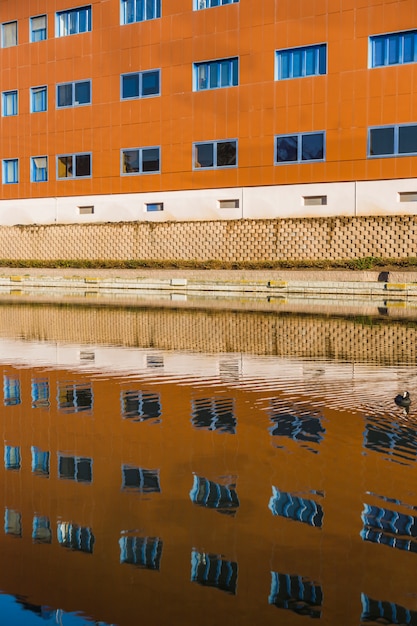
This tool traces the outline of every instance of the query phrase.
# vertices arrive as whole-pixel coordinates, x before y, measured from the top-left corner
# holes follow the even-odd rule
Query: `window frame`
[[[326,161],[326,131],[322,130],[313,131],[294,133],[287,133],[276,135],[274,137],[274,166],[280,166],[300,164],[322,163]],[[304,137],[314,135],[320,135],[321,133],[323,140],[323,154],[321,158],[315,159],[303,159],[302,156],[303,151],[302,140]],[[277,143],[278,139],[283,139],[287,137],[297,137],[298,140],[297,145],[297,159],[293,160],[281,161],[277,159]],[[302,141],[299,141],[300,137]]]
[[[387,67],[412,64],[417,62],[417,29],[411,29],[409,30],[397,31],[372,35],[368,39],[368,69],[377,69],[383,67]],[[413,59],[404,61],[404,38],[408,35],[414,35],[413,50]],[[392,39],[397,37],[398,53],[398,60],[393,62],[389,62],[390,49],[390,39]],[[376,51],[376,45],[378,42],[382,42],[384,47],[382,63],[376,63],[376,58],[378,55]]]
[[[327,43],[323,42],[315,44],[275,50],[275,81],[290,80],[311,77],[322,76],[327,74],[327,64],[328,60],[327,47]],[[289,76],[282,76],[282,57],[286,54],[291,54],[290,67],[288,71]],[[298,52],[302,54],[301,67],[301,74],[294,74],[294,70],[293,55]],[[310,51],[314,52],[315,60],[314,58],[315,71],[312,73],[307,73],[307,53]],[[322,61],[321,53],[324,49],[324,61]],[[320,71],[322,62],[324,63],[324,71]]]
[[[18,115],[18,92],[17,88],[12,90],[7,90],[2,92],[2,117],[13,117]],[[13,113],[7,113],[8,106],[6,106],[6,100],[10,97],[12,97],[12,105]]]
[[[380,158],[391,158],[404,157],[417,156],[417,143],[415,152],[402,152],[399,150],[400,146],[400,129],[403,128],[415,127],[417,131],[417,122],[415,123],[394,124],[368,127],[367,146],[367,158],[371,159]],[[382,130],[385,129],[393,129],[393,152],[382,154],[371,154],[371,132],[374,130]]]
[[[194,62],[193,67],[193,91],[198,92],[203,92],[215,89],[220,89],[236,87],[239,85],[239,56],[229,57],[204,61]],[[222,63],[230,63],[230,69],[228,73],[229,79],[228,84],[222,84]],[[214,68],[216,69],[217,78],[215,87],[211,85],[212,80],[211,76]],[[206,67],[206,78],[204,79],[200,75],[201,71]],[[202,86],[202,80],[204,80],[207,86]],[[236,82],[234,82],[234,78],[236,75]],[[236,62],[236,67],[234,66],[234,62]]]
[[[140,71],[136,72],[130,72],[124,73],[120,75],[120,101],[128,101],[141,99],[148,98],[157,97],[161,95],[161,71],[158,67],[157,69],[153,69]],[[155,73],[158,72],[158,92],[150,94],[143,94],[143,78],[148,74]],[[128,77],[133,77],[138,76],[138,95],[128,96],[123,96],[124,79]]]
[[[86,33],[92,31],[92,5],[90,4],[59,11],[55,12],[55,34],[56,38]],[[64,29],[61,23],[66,15],[70,21],[70,15],[76,16],[77,26],[77,30],[72,32],[61,32],[62,30],[71,31],[71,25],[69,29],[66,23]],[[86,21],[87,27],[84,31],[79,29],[81,11],[87,10],[87,17]]]
[[[36,43],[40,41],[45,41],[48,36],[48,21],[47,14],[42,14],[30,17],[29,23],[30,37],[29,39],[30,43]],[[34,21],[40,18],[45,18],[45,27],[41,29],[34,29],[33,26]],[[34,37],[34,33],[44,32],[45,36],[38,39]]]
[[[46,112],[48,109],[48,89],[47,85],[39,85],[41,86],[30,87],[30,112],[35,113]],[[40,92],[45,94],[45,108],[38,109],[34,107],[35,100],[35,96],[36,92]]]
[[[46,155],[37,156],[31,157],[30,178],[31,183],[35,183],[48,182],[48,156]],[[44,168],[37,168],[36,163],[36,159],[45,159],[46,164]],[[36,178],[36,172],[45,172],[45,177],[40,178]]]
[[[194,5],[193,10],[197,11],[200,10],[204,10],[212,8],[216,8],[220,6],[224,6],[239,3],[240,0],[218,0],[219,4],[213,5],[215,4],[210,4],[215,0],[194,0]],[[202,6],[206,4],[208,4],[208,6]]]
[[[120,175],[124,177],[135,176],[161,174],[161,146],[144,146],[144,147],[122,148],[120,151]],[[158,157],[159,165],[158,170],[143,171],[143,152],[149,150],[158,150]],[[138,171],[127,172],[123,171],[124,167],[124,161],[123,157],[125,152],[134,152],[138,150],[138,163],[139,167]]]
[[[2,184],[19,184],[19,158],[6,158],[2,160]],[[7,180],[8,176],[6,174],[6,168],[8,164],[14,164],[14,169],[15,179],[13,176],[13,180]]]
[[[56,109],[75,108],[85,106],[91,106],[92,102],[92,79],[83,79],[85,80],[80,80],[61,83],[56,84]],[[89,84],[89,101],[80,103],[75,101],[76,86],[82,84]],[[59,104],[59,89],[63,87],[68,87],[69,85],[71,88],[71,104]]]
[[[9,20],[11,21],[3,22],[1,25],[1,48],[7,48],[14,47],[18,45],[18,24],[17,20]],[[13,37],[14,43],[9,44],[5,46],[5,30],[7,26],[12,26],[10,25],[15,25],[15,37]]]
[[[230,139],[199,141],[192,144],[193,155],[192,166],[193,171],[209,171],[221,169],[233,169],[238,167],[238,138],[230,138]],[[235,143],[236,150],[235,153],[236,155],[235,164],[231,165],[217,165],[218,158],[217,157],[217,145],[224,143]],[[196,151],[197,147],[204,145],[213,145],[213,166],[196,166]]]
[[[120,0],[120,25],[126,25],[140,23],[156,19],[160,19],[162,15],[162,0],[151,0],[153,3],[153,15],[150,17],[147,16],[149,7],[148,3],[143,1],[142,5],[142,16],[141,19],[137,19],[137,7],[136,0]],[[129,16],[128,11],[128,3],[131,3],[133,6],[133,19],[128,19]]]
[[[79,152],[75,153],[63,154],[56,155],[56,181],[72,181],[78,179],[85,179],[92,178],[92,152]],[[75,173],[71,176],[59,176],[59,159],[62,157],[72,157],[72,172],[76,172],[76,158],[82,156],[90,156],[90,172],[88,175],[78,176]]]

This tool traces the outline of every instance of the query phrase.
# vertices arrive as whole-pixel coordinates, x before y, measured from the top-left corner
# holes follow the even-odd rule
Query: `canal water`
[[[5,458],[0,471],[0,504],[4,519],[0,534],[0,624],[130,625],[209,625],[222,622],[241,626],[298,625],[315,618],[326,625],[417,624],[417,385],[416,368],[417,324],[412,315],[328,316],[261,311],[105,306],[61,303],[27,304],[2,301],[0,305],[0,420]],[[408,389],[412,399],[409,411],[396,405],[393,398]]]

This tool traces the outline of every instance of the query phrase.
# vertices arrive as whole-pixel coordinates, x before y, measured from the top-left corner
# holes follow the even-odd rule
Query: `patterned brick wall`
[[[144,222],[27,226],[0,227],[0,258],[10,260],[183,260],[241,262],[292,260],[350,259],[371,256],[377,257],[398,258],[417,256],[417,216],[375,217],[344,217],[288,219],[150,223]]]

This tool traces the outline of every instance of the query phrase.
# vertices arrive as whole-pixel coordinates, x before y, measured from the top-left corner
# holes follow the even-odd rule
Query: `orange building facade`
[[[417,205],[417,95],[417,4],[412,0],[320,0],[304,3],[292,0],[169,0],[93,0],[86,5],[74,0],[29,0],[23,3],[1,0],[1,117],[0,150],[2,165],[0,216],[1,224],[93,222],[143,220],[189,220],[415,213]]]

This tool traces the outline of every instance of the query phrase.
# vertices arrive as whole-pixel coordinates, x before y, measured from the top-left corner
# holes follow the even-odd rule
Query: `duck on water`
[[[411,400],[410,395],[408,391],[406,391],[402,394],[398,394],[394,399],[394,403],[395,401],[396,405],[405,409],[408,414],[408,412],[411,404]]]

